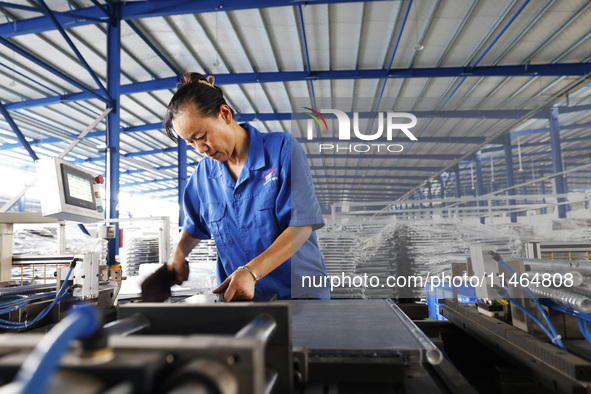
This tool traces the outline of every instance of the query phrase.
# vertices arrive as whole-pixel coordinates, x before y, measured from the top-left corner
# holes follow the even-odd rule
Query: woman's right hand
[[[174,278],[173,283],[179,285],[188,279],[189,275],[189,267],[188,262],[184,259],[173,258],[168,264],[168,269],[174,274]]]

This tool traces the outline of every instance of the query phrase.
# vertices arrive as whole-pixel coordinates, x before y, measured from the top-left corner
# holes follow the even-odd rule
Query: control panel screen
[[[93,185],[94,181],[93,177],[89,174],[69,166],[62,163],[61,166],[62,177],[64,189],[65,202],[68,204],[83,208],[96,209],[95,198],[93,192]]]
[[[79,199],[90,202],[93,202],[92,189],[91,185],[88,180],[70,173],[67,173],[67,178],[70,196]]]

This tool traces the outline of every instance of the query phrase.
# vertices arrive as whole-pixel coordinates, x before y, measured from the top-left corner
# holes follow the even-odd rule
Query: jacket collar
[[[266,167],[266,161],[264,152],[263,139],[262,133],[252,126],[246,123],[243,123],[239,125],[249,133],[249,147],[248,156],[241,173],[237,184],[247,177],[251,171]],[[228,171],[224,163],[217,162],[213,159],[205,158],[214,161],[214,165],[211,172],[209,174],[209,178],[218,178]],[[229,173],[226,175],[230,176]]]

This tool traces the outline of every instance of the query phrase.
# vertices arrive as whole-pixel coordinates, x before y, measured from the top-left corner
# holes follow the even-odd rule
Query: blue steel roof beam
[[[0,111],[16,135],[18,139],[34,161],[38,160],[38,157],[29,144],[25,137],[20,130],[18,126],[13,119],[1,101],[0,104]]]
[[[591,63],[568,63],[533,65],[525,65],[486,67],[475,67],[469,74],[464,67],[422,68],[383,70],[340,70],[303,72],[299,71],[220,74],[216,76],[216,84],[222,85],[229,84],[240,84],[300,81],[309,78],[319,80],[372,79],[391,78],[429,78],[463,76],[475,77],[487,76],[582,76],[591,73]],[[98,96],[98,92],[84,88],[84,92],[73,92],[62,95],[6,104],[7,109],[12,110],[79,100],[88,100]],[[129,84],[121,86],[121,95],[161,90],[174,89],[179,81],[177,76]],[[535,117],[542,117],[535,113]]]
[[[467,73],[470,73],[480,62],[498,40],[513,22],[522,11],[528,4],[531,0],[526,0],[517,11],[505,25],[485,50],[475,62],[473,65],[467,67]],[[463,83],[466,79],[466,76],[464,76],[457,85],[440,107],[437,110],[441,110],[445,105],[458,90]]]
[[[408,190],[408,188],[403,188],[387,189],[387,187],[376,188],[372,188],[364,187],[363,189],[355,191],[345,191],[340,188],[329,188],[322,186],[315,186],[316,193],[325,193],[329,194],[334,192],[338,192],[335,194],[368,194],[372,195],[377,194],[391,194],[391,190],[392,191]],[[381,193],[373,193],[375,192],[383,192]]]
[[[312,70],[310,62],[309,53],[306,34],[305,27],[301,5],[298,5],[298,18],[301,35],[302,44],[303,48],[302,48],[304,56],[306,67],[306,71],[310,74]],[[313,84],[313,80],[306,78],[309,88],[312,102],[313,110],[318,111],[317,106],[315,93]],[[326,175],[326,159],[322,156],[322,164],[325,168],[324,172]],[[322,140],[322,136],[318,128],[316,131],[318,139]]]
[[[131,183],[126,183],[119,185],[122,187],[133,187],[141,185],[154,183],[165,182],[177,182],[178,178],[165,178],[161,179],[153,179],[142,181],[135,182]]]
[[[440,171],[442,167],[412,166],[407,166],[403,167],[398,167],[399,171],[420,172],[431,172]],[[327,168],[333,170],[337,170],[350,171],[355,169],[348,166],[331,166]],[[393,168],[390,166],[372,166],[371,169],[373,171],[389,171]],[[323,169],[323,167],[317,166],[313,166],[309,167],[313,170]]]
[[[177,147],[168,147],[170,148],[153,149],[155,150],[143,151],[133,152],[120,155],[123,157],[131,157],[146,156],[150,155],[166,153],[177,152]]]
[[[433,21],[437,13],[441,3],[441,0],[436,0],[427,20],[425,27],[422,32],[415,45],[422,45],[431,26],[433,26]],[[392,109],[397,108],[398,97],[402,97],[400,93],[405,86],[406,82],[404,79],[395,93],[390,96],[394,98]],[[416,59],[420,52],[420,51],[415,50],[412,55],[412,57],[409,62],[409,67],[413,66]],[[416,97],[421,97],[429,83],[425,83]],[[418,33],[418,22],[416,8],[415,6],[415,13],[414,21],[417,25],[416,28]],[[447,41],[450,45],[451,45],[451,41]]]
[[[310,4],[309,0],[261,0],[255,1],[233,0],[225,0],[222,8],[216,2],[177,0],[146,0],[148,1],[126,2],[121,4],[122,19],[127,20],[188,14],[193,14],[207,12],[265,8],[287,6],[305,5]],[[0,37],[12,37],[20,35],[41,33],[56,29],[46,17],[37,17],[11,22],[13,23],[0,24]],[[64,15],[58,15],[59,22],[63,24],[68,22],[67,18],[71,18],[68,24],[69,28],[99,23],[108,19],[98,7],[89,7],[75,10]],[[356,2],[360,0],[320,0],[312,4],[326,4]],[[386,0],[367,0],[371,1],[388,1]]]
[[[314,185],[336,186],[347,185],[381,185],[385,187],[387,186],[398,187],[402,187],[406,188],[410,183],[406,184],[397,182],[393,184],[387,183],[383,180],[379,182],[366,182],[364,177],[364,183],[360,184],[356,182],[342,182],[338,181],[334,182],[319,181],[315,180],[313,181]],[[416,179],[414,179],[412,184],[416,184],[417,180],[424,180],[424,177],[419,177]]]
[[[474,70],[478,64],[482,59],[490,50],[494,44],[513,22],[522,11],[525,7],[531,0],[526,0],[496,36],[493,41],[485,50],[472,66],[468,66],[466,70],[468,74]],[[436,109],[440,111],[451,98],[458,90],[467,77],[468,75],[464,76],[442,104]],[[429,126],[432,122],[431,118],[428,123],[421,130],[416,137],[420,137],[422,134]],[[407,151],[411,149],[415,142],[413,141]],[[394,167],[399,163],[397,162]]]
[[[92,3],[106,16],[110,19],[113,17],[112,13],[106,8],[96,0],[91,0]],[[110,5],[109,1],[106,2]]]
[[[43,14],[43,12],[40,8],[29,6],[18,4],[14,4],[3,1],[0,1],[0,7],[17,9],[25,11],[34,12]],[[80,19],[82,16],[67,12],[53,12],[56,14],[66,17]],[[100,18],[96,18],[89,16],[85,16],[84,19],[93,21],[99,23],[104,22]],[[93,1],[95,0],[90,0]]]
[[[13,75],[3,74],[8,78],[15,79],[14,74],[18,75],[22,78],[30,82],[40,86],[44,89],[48,90],[52,93],[60,95],[58,91],[42,83],[12,67],[0,62],[0,66],[5,68],[9,70]],[[47,93],[40,89],[36,88],[32,85],[24,84],[21,80],[20,82],[24,85],[31,89],[36,91],[41,94]]]
[[[412,0],[408,0],[408,4],[395,42],[386,70],[389,72],[391,68],[405,25],[412,5]],[[386,85],[388,81],[388,78],[384,78],[382,84],[377,100],[376,104],[374,108],[374,112],[378,111],[385,89]],[[357,178],[358,171],[361,165],[365,153],[361,153],[359,156],[360,159],[357,164],[355,172],[352,178]],[[365,134],[368,134],[372,131],[375,119],[375,117],[373,117],[367,130]]]
[[[513,38],[511,42],[507,45],[505,50],[492,62],[491,66],[496,66],[508,52],[512,50],[516,44],[520,42],[520,41],[545,14],[548,10],[554,4],[556,0],[550,0],[544,7],[536,16],[534,19],[532,19],[524,29],[520,31],[518,35]],[[499,89],[510,79],[506,78],[491,92],[484,97],[473,107],[478,107],[486,98],[491,96]],[[480,83],[484,78],[480,78],[474,85],[470,90],[470,92],[474,90]],[[469,93],[463,96],[462,102],[468,97]],[[456,106],[456,107],[461,104],[460,101]]]
[[[436,64],[436,67],[440,67],[453,47],[464,28],[467,22],[476,8],[478,3],[479,2],[475,1],[470,5],[470,9],[466,13],[457,27],[452,37],[446,40],[447,44],[445,49],[439,58]],[[417,97],[422,97],[424,93],[427,89],[431,83],[431,81],[427,81],[423,86],[421,90],[417,95]],[[455,79],[453,82],[455,83]]]
[[[396,175],[388,177],[388,180],[392,179],[409,180],[414,180],[416,181],[425,179],[425,176]],[[349,179],[349,176],[345,175],[328,175],[324,176],[311,174],[313,178],[318,177],[325,179]],[[363,179],[379,179],[384,180],[384,175],[365,175]]]
[[[468,65],[467,69],[467,73],[468,74],[475,68],[485,55],[489,52],[492,47],[515,19],[519,15],[523,9],[529,2],[531,0],[526,0],[524,4],[520,7],[516,13],[505,25],[502,29],[496,36],[494,39],[475,62],[472,66]],[[443,108],[456,93],[467,78],[467,75],[465,76],[463,76],[452,91],[444,101],[437,109],[439,112]],[[417,138],[421,136],[432,123],[433,119],[430,119],[427,123],[418,134]],[[414,141],[409,148],[409,151],[414,144]],[[498,20],[502,20],[504,16]]]
[[[550,144],[551,143],[548,141],[543,142],[524,143],[520,144],[521,148],[522,149],[530,147],[548,147]],[[563,145],[569,143],[588,142],[590,137],[576,137],[574,138],[567,138],[562,140],[561,142]],[[482,150],[483,153],[488,153],[500,151],[504,149],[501,147],[493,147]],[[503,156],[493,157],[493,160]],[[490,160],[490,158],[483,158],[483,160]]]
[[[80,83],[74,80],[60,71],[50,65],[39,59],[23,49],[4,38],[0,36],[0,43],[22,56],[41,67],[57,76],[80,89],[90,95],[87,99],[97,98],[109,105],[111,104],[111,100],[102,96],[98,93],[93,90],[86,87]]]
[[[74,53],[82,65],[87,71],[93,80],[99,88],[104,96],[108,98],[112,102],[113,100],[108,93],[96,74],[84,58],[73,42],[68,35],[65,30],[57,20],[53,12],[49,8],[46,4],[44,0],[37,0],[38,4],[40,5],[43,10],[45,15],[50,18],[50,19],[64,39],[70,48]]]
[[[438,171],[442,168],[438,167],[416,167],[399,167],[400,171],[419,172],[431,172]],[[175,169],[177,168],[176,164],[174,165],[163,166],[157,167],[153,167],[154,170],[162,171]],[[342,170],[346,171],[353,170],[353,168],[345,166],[332,166],[328,168],[331,170]],[[121,174],[131,174],[144,172],[148,171],[145,169],[138,169],[134,170],[129,170],[121,171]],[[371,170],[378,171],[388,171],[392,168],[389,166],[374,166]],[[321,166],[311,166],[311,170],[320,170],[325,168]],[[196,166],[199,162],[192,162],[187,164],[190,166]]]
[[[91,94],[83,92],[74,92],[72,93],[67,93],[62,95],[30,100],[8,104],[7,109],[11,110],[28,108],[38,106],[42,106],[73,101],[89,100],[94,98]],[[177,76],[153,80],[149,81],[132,83],[130,84],[121,86],[121,95],[130,95],[136,93],[141,93],[154,91],[171,89],[175,88],[179,80]],[[99,94],[99,92],[95,89],[94,93]]]

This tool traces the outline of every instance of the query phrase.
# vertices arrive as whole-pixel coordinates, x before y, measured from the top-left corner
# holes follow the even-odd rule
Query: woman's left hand
[[[224,281],[220,286],[213,290],[213,293],[219,293],[225,291],[223,301],[228,302],[234,300],[252,300],[255,293],[254,289],[256,283],[251,273],[244,269],[237,269],[237,270],[224,280]]]

